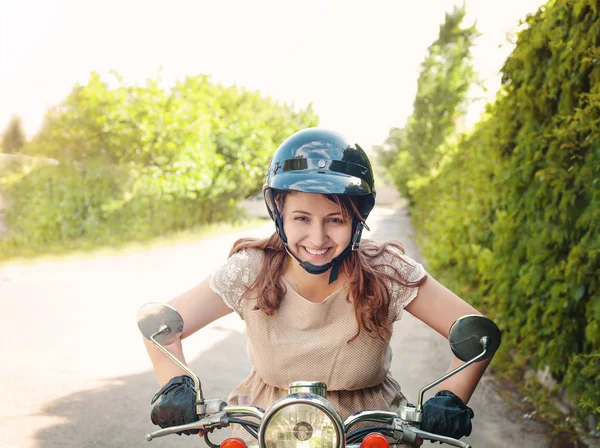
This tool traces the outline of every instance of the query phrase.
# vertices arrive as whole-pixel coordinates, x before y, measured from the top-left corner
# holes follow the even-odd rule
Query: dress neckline
[[[326,297],[326,298],[319,302],[315,302],[308,299],[303,296],[297,292],[288,280],[283,276],[280,278],[282,278],[285,283],[287,288],[293,292],[293,293],[304,301],[308,303],[316,305],[320,305],[325,303],[329,301],[331,297],[332,297],[347,289],[350,283],[346,282],[342,287],[334,291]]]

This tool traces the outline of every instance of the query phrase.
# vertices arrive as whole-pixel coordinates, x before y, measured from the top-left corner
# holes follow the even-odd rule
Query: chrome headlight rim
[[[264,436],[270,420],[278,411],[290,405],[305,404],[316,407],[325,413],[330,417],[335,427],[337,440],[337,448],[343,448],[345,439],[344,423],[340,415],[330,402],[320,396],[308,393],[301,393],[297,394],[291,394],[284,397],[277,401],[270,407],[266,410],[260,426],[258,437],[259,447],[266,448]]]

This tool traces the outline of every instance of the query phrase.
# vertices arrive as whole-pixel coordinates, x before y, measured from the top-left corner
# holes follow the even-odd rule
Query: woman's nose
[[[328,238],[325,226],[319,224],[315,224],[311,230],[311,234],[310,236],[311,242],[316,248],[320,248],[325,245]]]

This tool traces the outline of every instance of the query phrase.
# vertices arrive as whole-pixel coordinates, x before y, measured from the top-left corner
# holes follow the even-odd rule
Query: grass
[[[125,255],[133,253],[145,252],[167,247],[191,243],[231,232],[237,232],[257,228],[267,223],[268,219],[250,218],[234,222],[226,222],[203,225],[157,237],[136,241],[122,241],[117,238],[99,241],[93,240],[82,240],[46,246],[41,250],[37,248],[21,248],[16,254],[0,255],[0,266],[11,264],[33,264],[39,262],[58,262],[73,259],[87,259],[100,256],[117,255]]]

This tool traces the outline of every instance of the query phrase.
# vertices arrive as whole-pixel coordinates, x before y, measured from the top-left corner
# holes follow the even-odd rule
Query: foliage
[[[90,232],[91,228],[104,220],[102,208],[106,201],[120,197],[127,177],[127,172],[114,173],[110,166],[100,163],[83,165],[63,164],[57,167],[49,166],[39,168],[24,176],[19,182],[15,182],[7,188],[7,195],[11,198],[12,204],[5,214],[10,227],[20,230],[12,233],[5,247],[35,245],[41,246],[55,241],[68,240],[80,238]]]
[[[203,75],[185,78],[170,89],[162,89],[160,78],[148,80],[144,87],[119,85],[110,89],[108,81],[93,73],[86,86],[77,86],[64,102],[49,113],[42,130],[29,148],[31,153],[81,162],[91,158],[101,157],[111,164],[132,164],[152,170],[181,170],[194,173],[187,183],[187,189],[192,192],[205,191],[208,187],[238,198],[247,196],[259,190],[264,179],[264,170],[277,144],[290,134],[301,128],[316,125],[317,119],[310,106],[306,110],[296,111],[286,105],[281,105],[261,96],[259,92],[250,92],[234,86],[226,87],[211,82],[210,77]]]
[[[18,116],[14,116],[9,123],[3,135],[1,147],[2,151],[0,151],[8,154],[15,154],[21,152],[22,149],[26,142],[26,139],[21,120]]]
[[[453,134],[457,118],[464,112],[468,90],[475,78],[471,62],[470,48],[478,34],[475,26],[463,27],[465,12],[464,6],[446,14],[445,22],[441,25],[438,38],[428,49],[428,54],[422,64],[418,84],[418,90],[413,104],[414,110],[405,127],[392,129],[386,141],[382,147],[377,148],[381,165],[388,167],[388,175],[402,194],[409,199],[413,198],[416,184],[425,182],[435,174],[446,149],[444,143]]]
[[[94,72],[86,85],[77,85],[63,103],[50,111],[40,132],[27,147],[28,154],[51,157],[59,161],[60,167],[34,170],[6,188],[12,206],[6,215],[10,235],[0,245],[16,254],[21,246],[44,247],[52,242],[79,239],[100,239],[117,234],[124,239],[143,238],[180,230],[199,224],[231,219],[238,213],[236,202],[261,190],[270,156],[285,137],[302,128],[316,125],[318,120],[311,107],[298,111],[289,106],[235,86],[227,87],[213,83],[207,75],[189,77],[169,88],[163,88],[160,78],[147,80],[145,86],[126,86],[115,73],[112,78],[104,78]]]
[[[497,321],[503,330],[503,351],[512,354],[511,358],[534,368],[548,367],[559,385],[566,388],[575,402],[587,403],[588,408],[597,408],[600,403],[600,248],[600,18],[597,2],[588,0],[555,0],[525,19],[528,27],[519,34],[517,45],[503,67],[503,86],[495,104],[488,107],[487,114],[471,134],[449,146],[446,159],[437,176],[417,189],[414,214],[422,231],[420,241],[433,272],[442,272],[463,284],[462,292]]]

